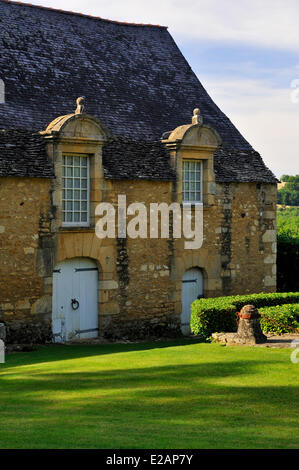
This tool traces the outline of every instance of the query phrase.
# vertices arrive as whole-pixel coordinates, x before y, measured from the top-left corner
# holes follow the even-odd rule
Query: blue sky
[[[299,174],[299,134],[298,130],[299,104],[299,0],[150,0],[84,0],[31,0],[22,2],[81,12],[106,18],[124,21],[167,25],[171,34],[200,80],[218,106],[225,112],[256,150],[260,151],[266,163],[278,177],[284,174]]]

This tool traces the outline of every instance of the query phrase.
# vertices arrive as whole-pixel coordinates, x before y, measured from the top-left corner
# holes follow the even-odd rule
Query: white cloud
[[[217,41],[223,40],[262,46],[288,49],[298,51],[299,37],[299,0],[184,0],[125,0],[87,0],[83,5],[81,0],[30,0],[24,3],[29,3],[82,12],[100,17],[132,22],[150,23],[168,25],[172,34],[190,38]]]
[[[283,89],[274,88],[271,82],[263,80],[249,80],[245,79],[231,80],[215,80],[215,77],[201,77],[201,81],[218,106],[226,113],[239,130],[255,149],[260,152],[267,166],[279,177],[284,173],[299,174],[299,135],[298,131],[299,111],[299,103],[293,103],[291,97],[291,88]]]

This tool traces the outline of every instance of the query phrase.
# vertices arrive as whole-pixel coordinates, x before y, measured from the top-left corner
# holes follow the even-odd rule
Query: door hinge
[[[76,335],[84,333],[94,332],[95,331],[99,331],[99,328],[93,328],[95,329],[80,330],[76,330],[75,333]]]
[[[98,271],[98,269],[96,268],[75,268],[75,270],[73,271],[77,272],[81,272],[94,271]]]

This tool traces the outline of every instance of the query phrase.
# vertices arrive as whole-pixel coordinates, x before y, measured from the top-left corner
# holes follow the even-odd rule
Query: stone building
[[[0,74],[5,86],[5,102],[0,105],[0,321],[5,323],[11,341],[43,341],[51,338],[58,341],[102,335],[113,337],[188,332],[191,302],[198,297],[276,291],[276,198],[277,180],[256,152],[215,104],[195,76],[165,27],[122,23],[73,13],[0,0]],[[101,201],[117,206],[119,195],[126,196],[127,205],[141,202],[149,209],[151,204],[192,203],[192,210],[203,206],[203,245],[198,249],[186,248],[184,239],[174,237],[171,231],[168,238],[125,238],[117,232],[115,238],[97,238],[95,230],[97,221],[96,208]],[[82,99],[75,113],[75,98],[85,95],[85,110]]]

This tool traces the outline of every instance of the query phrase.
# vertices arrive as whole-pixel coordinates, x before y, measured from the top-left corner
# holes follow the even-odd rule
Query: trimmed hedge
[[[298,303],[299,301],[299,292],[294,293],[276,293],[264,294],[266,293],[248,295],[213,298],[196,300],[191,307],[191,330],[194,334],[206,339],[216,332],[233,332],[237,330],[236,315],[244,306],[249,304],[259,308]]]
[[[299,333],[299,303],[295,304],[291,304],[281,305],[273,307],[266,307],[259,310],[259,312],[262,316],[261,321],[261,326],[263,331],[269,333],[283,334],[284,333]]]

